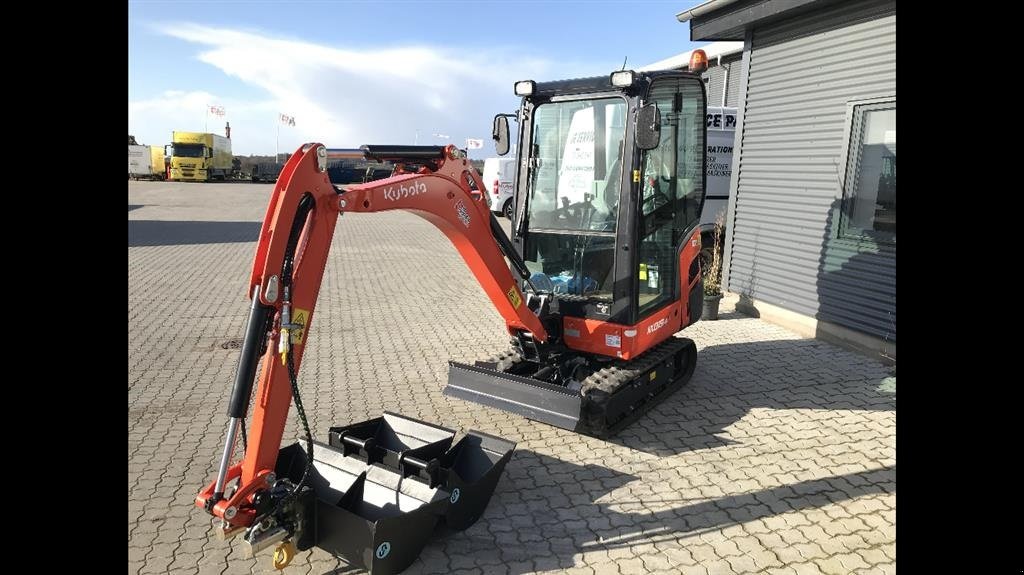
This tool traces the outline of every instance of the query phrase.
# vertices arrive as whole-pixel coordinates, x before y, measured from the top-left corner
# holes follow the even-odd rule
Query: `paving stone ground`
[[[726,309],[719,321],[704,321],[682,332],[700,348],[692,382],[611,441],[601,441],[442,395],[449,359],[469,361],[504,348],[504,324],[445,237],[424,220],[407,213],[347,215],[339,221],[299,381],[314,435],[325,440],[327,427],[377,417],[386,409],[463,431],[473,428],[519,442],[484,516],[469,530],[432,541],[407,573],[691,573],[712,575],[738,573],[895,573],[895,386],[886,382],[891,370],[875,361]],[[213,479],[226,428],[225,409],[239,351],[221,345],[241,337],[247,312],[246,282],[271,185],[129,182],[128,318],[128,573],[222,574],[270,572],[269,553],[243,561],[239,547],[211,538],[210,517],[193,505],[195,493]],[[359,571],[318,549],[300,554],[286,572],[319,574]],[[285,438],[298,438],[298,425],[291,421]]]

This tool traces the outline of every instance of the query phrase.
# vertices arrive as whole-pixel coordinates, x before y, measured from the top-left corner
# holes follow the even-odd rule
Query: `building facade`
[[[737,107],[741,91],[741,81],[743,42],[715,42],[702,47],[708,57],[708,67],[701,75],[704,80],[708,107]],[[687,70],[692,50],[639,68],[640,71],[663,70]]]
[[[726,227],[724,287],[741,298],[738,307],[808,332],[896,359],[896,23],[895,0],[712,0],[678,15],[678,20],[690,22],[692,40],[742,41],[737,105],[739,114]]]

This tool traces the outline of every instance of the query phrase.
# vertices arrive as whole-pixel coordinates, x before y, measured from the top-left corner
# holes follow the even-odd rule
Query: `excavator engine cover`
[[[455,431],[387,412],[381,417],[350,425],[330,428],[328,445],[314,441],[313,464],[307,483],[315,495],[310,522],[314,534],[312,544],[378,575],[401,572],[414,562],[440,521],[453,530],[465,530],[481,516],[515,447],[512,442],[472,430],[453,446]],[[306,465],[306,444],[298,442],[281,449],[276,468],[277,477],[299,482]]]

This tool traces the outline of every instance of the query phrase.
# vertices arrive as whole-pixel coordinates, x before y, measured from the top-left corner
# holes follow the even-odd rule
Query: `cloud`
[[[197,59],[256,89],[252,100],[227,100],[203,91],[169,92],[150,100],[129,102],[129,128],[135,127],[137,136],[150,133],[149,126],[160,126],[152,132],[156,138],[169,138],[171,129],[188,129],[204,118],[206,105],[215,103],[226,107],[226,118],[209,117],[209,130],[221,132],[223,119],[231,121],[235,153],[274,153],[278,112],[296,117],[295,127],[280,127],[281,151],[289,151],[306,141],[320,141],[332,147],[354,147],[369,143],[413,143],[418,132],[419,143],[454,143],[463,146],[467,137],[489,140],[491,120],[495,113],[513,111],[518,102],[511,92],[513,82],[521,78],[559,78],[553,63],[511,50],[475,50],[422,46],[370,49],[328,46],[300,40],[269,36],[262,33],[189,24],[160,27],[162,33],[202,46]],[[433,132],[451,135],[450,141],[434,138]]]
[[[135,135],[138,142],[149,145],[163,145],[170,142],[172,131],[207,131],[223,134],[225,121],[232,122],[234,154],[260,153],[265,154],[274,154],[277,111],[279,106],[273,100],[249,101],[222,98],[205,91],[167,91],[154,98],[132,101],[128,105],[129,133]],[[226,114],[223,118],[207,113],[208,107],[214,104],[224,107]],[[240,134],[236,127],[245,126],[251,131],[253,125],[259,125],[260,133]]]

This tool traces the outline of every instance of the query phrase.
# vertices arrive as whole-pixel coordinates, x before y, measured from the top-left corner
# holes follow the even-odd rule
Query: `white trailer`
[[[128,145],[128,172],[129,178],[136,178],[142,176],[149,176],[151,169],[151,163],[149,146],[139,145]]]
[[[164,175],[164,154],[162,149],[156,146],[136,145],[128,145],[128,175],[129,179],[163,179]]]

